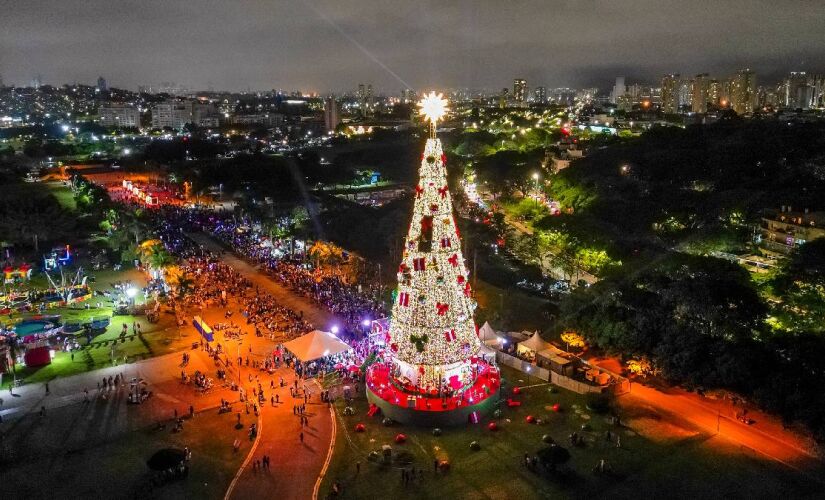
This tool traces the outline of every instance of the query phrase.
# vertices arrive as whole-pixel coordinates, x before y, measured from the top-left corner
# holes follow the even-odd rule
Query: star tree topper
[[[420,108],[420,112],[430,124],[431,137],[435,139],[435,129],[437,121],[441,119],[446,113],[448,109],[447,102],[442,93],[435,94],[432,90],[429,94],[425,95],[423,99],[418,102],[418,107]]]

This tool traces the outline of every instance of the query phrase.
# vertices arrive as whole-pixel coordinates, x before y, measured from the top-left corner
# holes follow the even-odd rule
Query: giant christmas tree
[[[446,177],[445,158],[440,142],[435,135],[436,122],[446,112],[446,102],[440,94],[429,93],[419,104],[422,113],[430,123],[430,136],[426,143],[420,167],[420,179],[416,189],[412,221],[406,238],[403,256],[398,272],[398,287],[393,308],[389,334],[395,376],[425,390],[440,388],[445,384],[454,387],[472,384],[474,375],[469,360],[477,354],[480,345],[473,318],[475,303],[472,298],[468,275],[461,249]]]

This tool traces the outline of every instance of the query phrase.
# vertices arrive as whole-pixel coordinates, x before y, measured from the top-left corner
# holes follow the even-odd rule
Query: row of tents
[[[526,357],[534,357],[538,364],[563,375],[570,376],[574,373],[578,360],[568,358],[564,351],[543,340],[537,332],[498,332],[487,322],[479,329],[479,337],[482,342],[482,346],[489,349],[505,351],[508,342],[515,342],[515,348],[518,355]]]

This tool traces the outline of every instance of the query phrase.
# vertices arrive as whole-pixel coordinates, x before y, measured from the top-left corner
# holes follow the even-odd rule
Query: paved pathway
[[[227,251],[220,257],[224,262],[232,267],[255,285],[275,296],[279,303],[296,311],[302,311],[304,315],[316,328],[327,331],[334,325],[341,322],[330,312],[314,303],[309,299],[298,295],[288,288],[282,285],[246,261]],[[189,233],[188,236],[208,250],[219,253],[225,249],[219,243],[209,236],[203,233]]]
[[[262,498],[295,499],[310,499],[317,479],[321,471],[331,445],[333,421],[326,404],[320,402],[320,388],[313,380],[306,385],[312,396],[306,408],[306,416],[310,419],[307,426],[301,427],[300,417],[293,413],[293,406],[304,403],[303,397],[291,398],[288,386],[275,389],[281,402],[272,407],[269,399],[273,394],[268,385],[270,377],[277,385],[282,376],[287,384],[294,384],[295,378],[293,370],[281,367],[272,377],[265,376],[262,383],[267,400],[262,409],[261,436],[252,461],[260,460],[265,453],[271,457],[270,471],[255,472],[251,462],[244,467],[237,482],[227,497],[233,499]],[[334,315],[305,298],[297,295],[234,254],[227,252],[222,255],[222,260],[260,288],[276,297],[278,302],[296,311],[303,311],[306,318],[317,328],[326,329],[337,322]],[[243,336],[242,356],[251,355],[253,359],[261,359],[274,348],[274,343],[263,337],[256,337],[251,333]],[[213,239],[202,233],[187,235],[210,251],[219,252],[224,249]],[[241,370],[241,381],[249,387],[249,369],[244,366]],[[304,435],[303,444],[300,439],[302,430]],[[303,388],[303,382],[299,381],[298,387]],[[230,346],[234,343],[230,341],[224,345]],[[217,316],[214,321],[221,321]]]

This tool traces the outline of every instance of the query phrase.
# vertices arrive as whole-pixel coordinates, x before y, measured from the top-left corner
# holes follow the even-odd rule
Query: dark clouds
[[[439,1],[389,0],[367,1],[343,0],[0,0],[0,73],[7,83],[24,83],[40,73],[46,83],[93,82],[102,73],[112,85],[133,88],[140,84],[173,81],[195,88],[238,89],[300,89],[321,91],[351,89],[360,82],[372,82],[377,88],[394,94],[404,85],[372,59],[380,61],[413,87],[507,87],[515,76],[524,76],[530,85],[563,86],[606,85],[616,73],[651,80],[666,72],[728,74],[742,66],[751,66],[761,75],[777,76],[790,69],[825,70],[825,10],[817,1],[745,0],[690,1],[658,0],[443,0]],[[372,57],[341,35],[341,31],[362,46]]]

